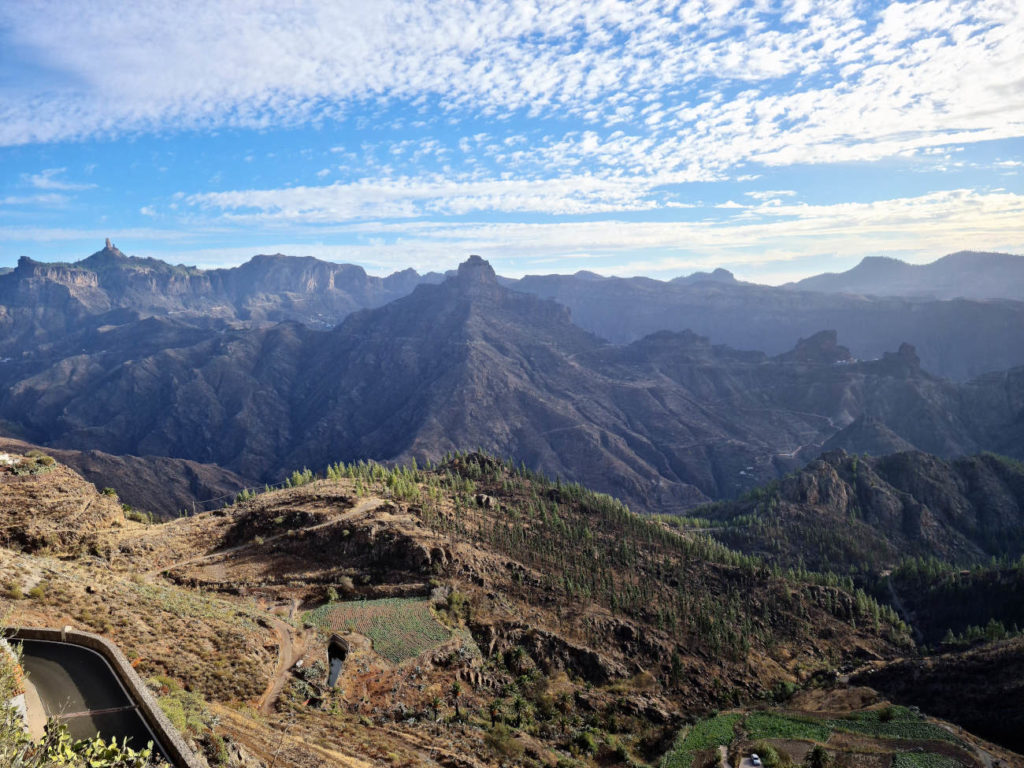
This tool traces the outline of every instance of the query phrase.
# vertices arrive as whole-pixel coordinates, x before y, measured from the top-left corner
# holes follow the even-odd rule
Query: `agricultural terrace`
[[[375,652],[392,663],[399,664],[440,646],[451,638],[451,632],[437,621],[432,612],[428,600],[413,598],[387,598],[375,600],[339,602],[328,603],[304,615],[304,620],[326,632],[340,633],[349,630],[363,635],[371,640]]]
[[[710,760],[716,747],[757,743],[764,745],[764,740],[799,741],[823,745],[827,750],[833,732],[892,741],[893,768],[955,768],[964,764],[943,752],[956,754],[964,744],[949,732],[905,707],[891,706],[885,708],[854,713],[845,717],[821,718],[809,715],[803,716],[785,715],[770,711],[762,712],[719,714],[680,731],[673,748],[663,759],[660,768],[689,768],[696,763],[699,756]],[[918,751],[923,743],[932,742],[934,750]],[[865,751],[877,751],[877,741]],[[852,751],[848,745],[843,751]]]

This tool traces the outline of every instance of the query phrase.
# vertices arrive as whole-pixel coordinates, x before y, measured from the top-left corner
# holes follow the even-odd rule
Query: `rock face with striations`
[[[103,326],[101,315],[115,309],[144,316],[169,316],[204,323],[212,319],[255,324],[293,320],[315,327],[331,327],[353,311],[381,305],[409,293],[418,283],[440,281],[440,275],[420,275],[411,269],[382,278],[370,276],[358,266],[280,255],[259,255],[237,268],[205,270],[124,254],[107,238],[103,249],[76,263],[41,263],[22,256],[16,269],[0,275],[0,332],[0,355],[20,352],[30,345],[54,342],[87,321]]]

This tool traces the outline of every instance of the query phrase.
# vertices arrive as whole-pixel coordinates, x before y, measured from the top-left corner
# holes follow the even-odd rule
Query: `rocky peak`
[[[817,333],[806,339],[801,338],[793,350],[780,356],[779,359],[788,362],[827,364],[850,361],[852,357],[850,350],[844,346],[838,344],[838,336],[835,330],[826,330]]]
[[[80,263],[89,268],[93,268],[99,266],[112,265],[127,261],[128,257],[113,244],[109,238],[106,238],[104,248],[92,254]]]
[[[905,342],[900,345],[897,354],[898,358],[912,368],[920,368],[920,359],[916,352],[916,348],[910,344]]]
[[[911,344],[903,342],[896,353],[886,352],[883,356],[881,363],[890,373],[913,375],[921,372],[921,366],[920,359],[916,352],[916,348]]]
[[[499,288],[495,272],[488,261],[477,255],[471,255],[466,261],[459,265],[454,282],[461,291],[473,293],[490,293]]]

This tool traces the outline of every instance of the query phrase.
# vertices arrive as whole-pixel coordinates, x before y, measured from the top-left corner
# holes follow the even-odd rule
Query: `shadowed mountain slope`
[[[488,263],[474,256],[441,285],[421,285],[408,296],[377,309],[357,312],[332,331],[318,331],[290,322],[267,328],[201,327],[162,317],[87,329],[28,358],[0,366],[0,414],[31,442],[119,454],[169,456],[222,465],[248,479],[274,482],[298,466],[320,467],[334,459],[438,458],[445,450],[476,446],[514,457],[546,472],[584,482],[648,511],[680,510],[709,498],[730,497],[802,464],[803,457],[863,418],[883,425],[889,440],[948,457],[990,448],[1012,453],[1021,445],[1024,369],[959,386],[926,374],[909,344],[875,361],[856,362],[831,332],[815,334],[778,358],[714,345],[692,333],[659,332],[627,346],[613,346],[573,324],[564,306],[501,287]],[[862,437],[852,427],[840,438],[854,451],[877,446],[879,428]]]
[[[1015,559],[1024,553],[1024,464],[989,453],[947,461],[916,451],[879,457],[857,456],[838,451],[826,453],[802,470],[739,500],[701,507],[693,513],[712,522],[712,534],[727,545],[749,553],[758,553],[781,565],[851,573],[894,568],[907,558],[931,558],[960,566],[985,563],[994,556]]]
[[[740,282],[722,268],[664,281],[642,278],[605,278],[590,272],[499,280],[504,286],[554,300],[569,308],[575,324],[616,344],[629,343],[658,330],[691,330],[719,344],[777,354],[790,350],[797,339],[827,328],[835,329],[857,359],[875,359],[906,341],[914,345],[926,369],[939,376],[962,380],[1024,364],[1024,306],[1018,288],[1021,257],[963,252],[920,267],[890,260],[868,259],[852,273],[866,272],[865,284],[884,283],[890,289],[837,295],[843,276],[818,276],[805,285],[776,288]],[[333,327],[355,310],[380,306],[410,293],[419,283],[439,283],[445,276],[433,272],[422,276],[409,269],[381,278],[369,276],[359,267],[303,257],[259,255],[237,268],[205,270],[125,255],[109,242],[104,249],[76,263],[41,263],[23,257],[15,270],[0,274],[0,358],[17,356],[62,338],[92,317],[116,311],[168,317],[203,325],[214,323],[262,327],[271,322],[294,321],[319,329]],[[948,290],[924,290],[932,284],[953,286]],[[887,276],[893,268],[902,276]]]
[[[219,466],[160,456],[143,457],[127,455],[114,455],[94,450],[81,451],[46,448],[46,452],[99,488],[113,488],[121,502],[167,519],[197,509],[209,509],[215,499],[221,507],[248,485],[241,477]],[[9,438],[0,437],[0,451],[24,454],[40,447]]]

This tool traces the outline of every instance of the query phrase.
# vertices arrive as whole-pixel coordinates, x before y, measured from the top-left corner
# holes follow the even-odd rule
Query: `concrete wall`
[[[11,640],[44,640],[81,646],[97,652],[106,659],[137,706],[140,713],[176,768],[208,768],[205,762],[198,758],[184,741],[181,734],[167,718],[154,696],[117,646],[108,640],[98,635],[66,627],[62,629],[34,628],[12,628],[4,634]]]

